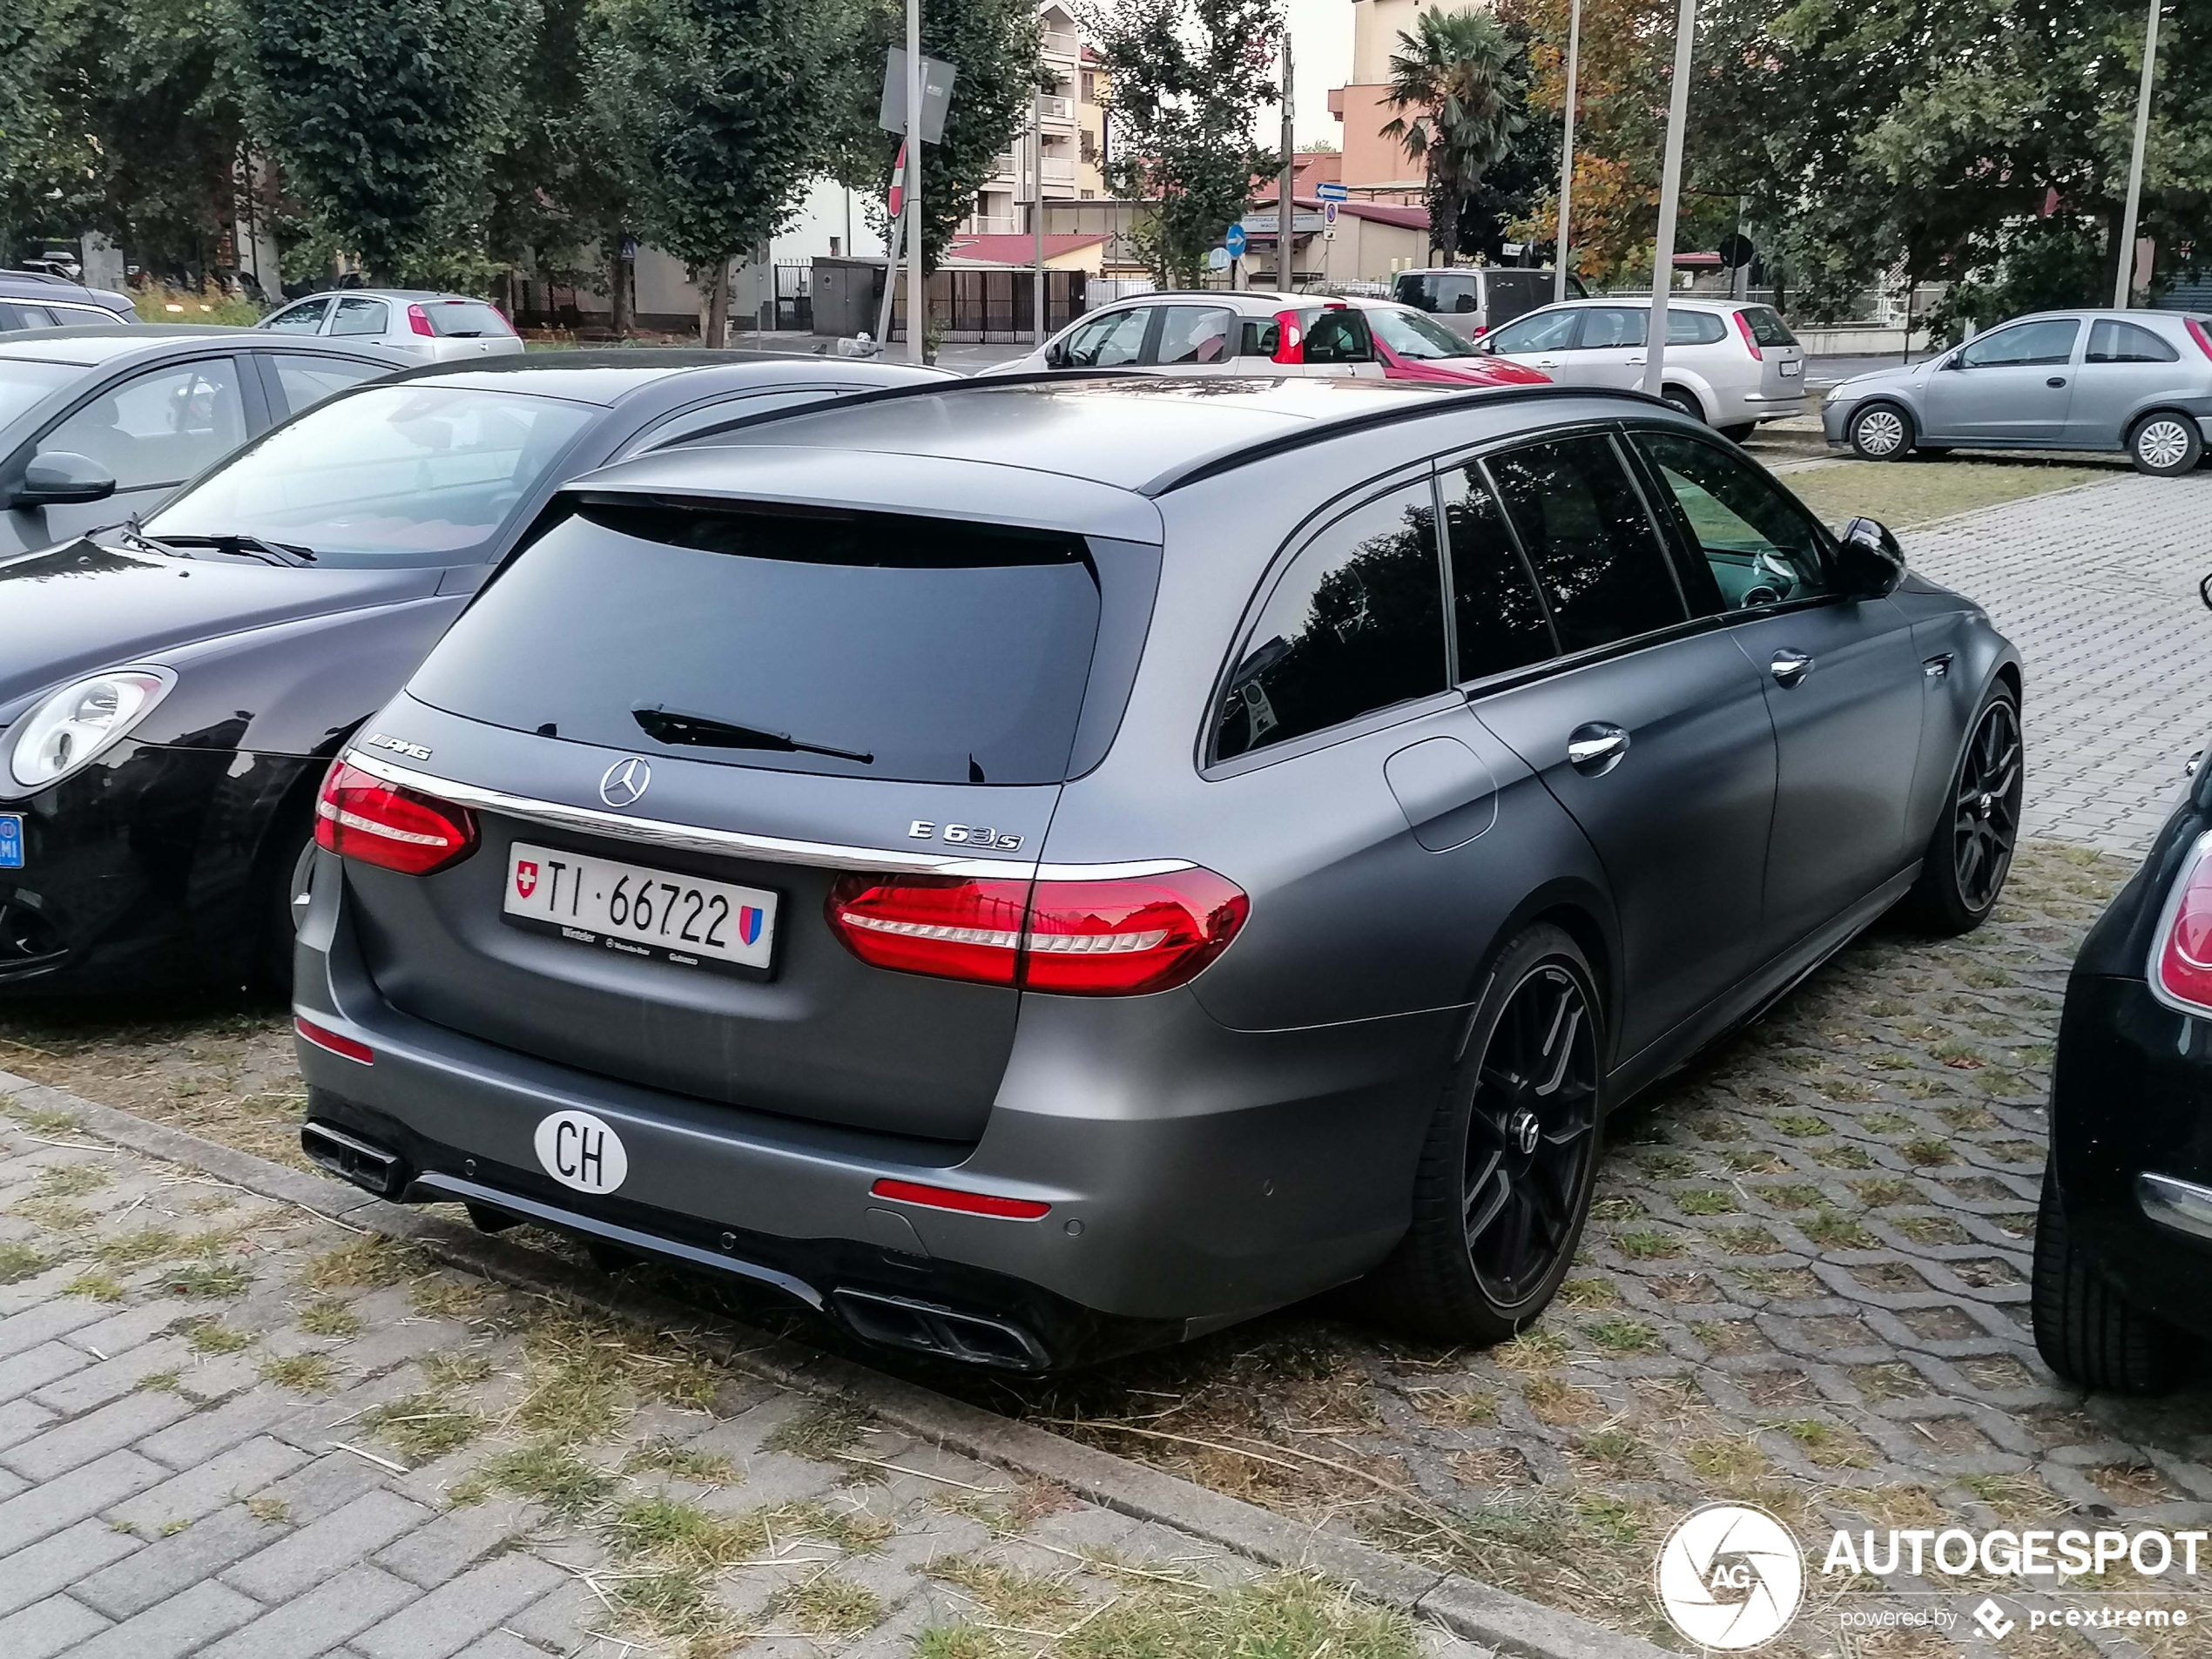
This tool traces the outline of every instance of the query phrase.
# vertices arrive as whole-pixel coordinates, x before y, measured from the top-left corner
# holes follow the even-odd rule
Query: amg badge
[[[434,752],[429,747],[406,741],[381,733],[371,733],[363,739],[366,745],[400,753],[419,760],[428,760]]]

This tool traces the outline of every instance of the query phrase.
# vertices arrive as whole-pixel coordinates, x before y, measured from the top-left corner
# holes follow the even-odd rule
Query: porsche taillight
[[[474,850],[477,837],[473,814],[464,808],[380,779],[342,760],[334,764],[325,779],[317,805],[315,838],[319,846],[344,857],[408,874],[424,875],[457,862]]]
[[[1188,867],[1161,874],[1087,880],[1001,880],[939,876],[846,876],[833,885],[826,905],[828,924],[848,949],[873,967],[1062,995],[1111,995],[1155,993],[1187,983],[1229,946],[1248,914],[1249,899],[1236,885],[1204,868]]]

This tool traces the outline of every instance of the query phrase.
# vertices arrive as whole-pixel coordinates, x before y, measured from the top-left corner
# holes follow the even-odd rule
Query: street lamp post
[[[1278,185],[1276,288],[1285,294],[1296,293],[1291,254],[1294,243],[1294,188],[1295,169],[1293,131],[1294,98],[1291,44],[1286,23],[1283,43],[1284,79],[1281,105],[1281,140],[1283,157]]]
[[[1581,0],[1573,0],[1570,19],[1570,36],[1567,55],[1563,140],[1555,261],[1554,302],[1562,302],[1568,298],[1568,262],[1571,192],[1574,161],[1579,58],[1579,42]]]
[[[2135,119],[2133,148],[2119,254],[2114,308],[2128,309],[2133,297],[2136,236],[2162,0],[2152,0],[2148,9],[2143,63]]]
[[[1668,304],[1671,287],[1675,235],[1679,199],[1688,95],[1692,66],[1697,0],[1681,0],[1656,244],[1653,293],[1648,332],[1643,389],[1656,397],[1663,386],[1663,360],[1668,331]]]
[[[923,363],[927,306],[924,281],[921,207],[922,74],[920,0],[906,0],[907,86],[906,90],[907,165],[905,199],[908,266],[907,357],[914,364]]]

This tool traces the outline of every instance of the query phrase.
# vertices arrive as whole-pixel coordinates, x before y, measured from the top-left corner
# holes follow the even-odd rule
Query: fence
[[[778,261],[774,269],[773,330],[810,332],[813,327],[812,267],[808,262]]]
[[[1018,269],[940,269],[931,275],[927,287],[929,325],[947,341],[1009,344],[1033,339],[1035,273]],[[1079,270],[1046,271],[1047,334],[1065,326],[1096,302],[1088,294],[1088,273]],[[906,338],[906,295],[903,282],[895,293],[891,334],[892,339]]]

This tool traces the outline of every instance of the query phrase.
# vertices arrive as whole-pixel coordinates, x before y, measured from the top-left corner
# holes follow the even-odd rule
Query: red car
[[[1352,300],[1366,317],[1386,379],[1487,386],[1548,383],[1550,378],[1539,370],[1481,353],[1474,342],[1459,335],[1411,306],[1384,300]]]

